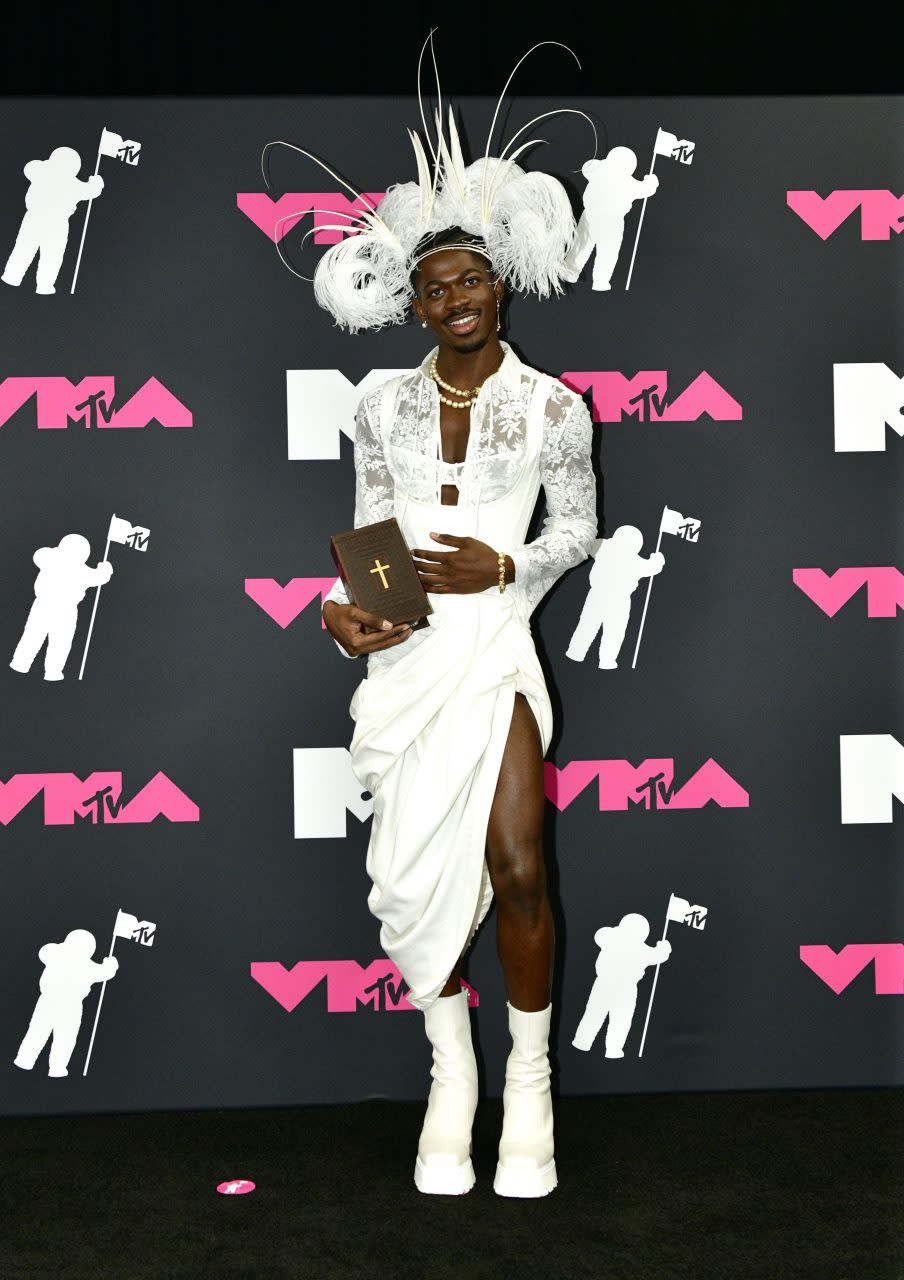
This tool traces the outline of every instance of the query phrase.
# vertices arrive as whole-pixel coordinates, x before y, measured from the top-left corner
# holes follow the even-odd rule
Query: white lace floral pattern
[[[515,579],[526,596],[528,616],[562,573],[587,557],[597,533],[595,476],[591,465],[592,419],[581,397],[556,381],[545,406],[540,474],[547,510],[538,538],[510,554],[515,565]],[[435,385],[425,372],[429,359],[398,381],[393,421],[384,433],[380,428],[381,386],[364,396],[357,409],[354,449],[355,467],[355,527],[389,518],[393,514],[396,479],[414,500],[439,503],[441,483],[448,482],[448,466],[440,458],[439,403]],[[471,411],[471,426],[464,465],[457,468],[460,504],[474,505],[494,501],[506,495],[519,480],[527,450],[527,414],[538,373],[518,360],[504,343],[506,377],[493,376]],[[340,578],[325,598],[347,603],[349,598]]]

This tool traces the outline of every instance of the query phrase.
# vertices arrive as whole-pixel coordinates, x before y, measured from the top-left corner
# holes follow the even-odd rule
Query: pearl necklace
[[[464,391],[447,383],[439,376],[437,369],[437,355],[433,356],[430,368],[431,375],[435,382],[441,387],[459,397],[459,400],[453,400],[438,391],[439,399],[444,403],[455,408],[470,408],[471,404],[475,401],[480,390],[480,385]]]

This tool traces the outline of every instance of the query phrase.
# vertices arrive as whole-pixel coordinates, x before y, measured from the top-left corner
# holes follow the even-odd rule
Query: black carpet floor
[[[338,1107],[2,1119],[3,1184],[0,1273],[4,1280],[167,1280],[191,1276],[222,1280],[466,1280],[530,1278],[631,1280],[900,1280],[904,1275],[904,1129],[900,1090],[838,1091],[565,1099],[556,1102],[558,1189],[540,1201],[506,1201],[491,1191],[502,1103],[482,1100],[475,1127],[476,1188],[461,1198],[423,1196],[412,1185],[413,1159],[424,1105],[374,1102]],[[240,1197],[217,1194],[216,1185],[234,1177],[254,1180],[257,1189]]]

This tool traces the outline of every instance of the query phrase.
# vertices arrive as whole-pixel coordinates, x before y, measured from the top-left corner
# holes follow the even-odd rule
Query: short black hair
[[[429,233],[422,237],[415,247],[413,257],[417,257],[440,250],[451,244],[467,247],[472,245],[479,256],[486,258],[486,243],[480,236],[463,230],[460,226],[450,226],[438,231]],[[411,270],[410,281],[412,290],[416,293],[420,271],[420,263]],[[495,277],[496,273],[487,257],[486,262],[488,271]]]

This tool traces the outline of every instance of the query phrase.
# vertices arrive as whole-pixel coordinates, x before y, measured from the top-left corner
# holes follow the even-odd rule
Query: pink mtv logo
[[[274,201],[267,192],[236,193],[237,207],[276,244],[301,220],[313,211],[314,232],[313,239],[316,244],[331,244],[340,242],[343,238],[342,231],[325,229],[331,224],[349,224],[351,229],[353,220],[359,218],[361,213],[376,206],[383,197],[384,192],[366,192],[352,200],[341,193],[333,191],[316,193],[304,192],[287,193]]]
[[[325,978],[328,1013],[355,1012],[364,1005],[376,1011],[414,1010],[406,997],[408,987],[395,965],[385,957],[373,961],[365,967],[352,960],[340,961],[299,961],[288,971],[280,962],[251,962],[250,975],[288,1012],[292,1012]],[[469,993],[468,1002],[472,1008],[479,1004],[478,993],[468,984],[463,982]]]
[[[787,204],[821,239],[826,240],[859,207],[861,214],[861,240],[889,240],[892,230],[898,235],[904,228],[904,196],[896,196],[889,190],[850,190],[834,190],[825,199],[812,190],[793,190],[786,193]]]
[[[161,815],[171,822],[198,822],[200,808],[160,771],[127,803],[122,797],[122,773],[115,771],[90,773],[84,781],[72,773],[27,773],[13,775],[7,783],[0,782],[0,823],[7,826],[42,790],[44,794],[44,817],[46,825],[73,825],[76,820],[97,825],[113,825],[149,823]]]
[[[705,415],[714,421],[741,421],[743,407],[705,371],[701,372],[683,392],[670,397],[668,386],[668,373],[663,370],[642,370],[631,378],[617,371],[598,372],[576,371],[561,373],[560,382],[580,394],[592,389],[592,417],[595,423],[619,422],[626,418],[633,418],[641,422],[695,422]]]
[[[114,408],[115,376],[88,376],[75,383],[62,376],[34,377],[7,377],[0,382],[0,425],[5,424],[33,396],[37,397],[37,428],[42,429],[66,429],[72,423],[90,430],[103,429],[144,428],[153,420],[168,428],[193,426],[192,412],[155,377],[150,377],[136,393],[118,408]]]
[[[674,758],[649,758],[636,767],[626,760],[580,760],[570,762],[560,769],[550,762],[544,762],[545,796],[560,810],[565,809],[594,779],[598,779],[599,811],[624,811],[630,808],[659,809],[699,809],[712,802],[721,807],[749,807],[749,794],[711,757],[680,787],[674,786]]]
[[[899,608],[904,608],[904,575],[895,567],[845,567],[828,574],[818,568],[794,568],[792,575],[793,581],[828,617],[832,617],[865,585],[867,589],[867,614],[870,618],[895,617]]]
[[[838,953],[825,944],[800,946],[800,959],[838,995],[872,962],[874,966],[874,982],[876,995],[904,995],[904,944],[897,943],[879,944],[848,944]]]
[[[299,577],[291,579],[283,588],[274,578],[245,578],[245,593],[260,606],[280,627],[285,628],[317,597],[323,599],[338,580],[334,577]],[[325,623],[321,615],[321,629],[325,629]]]

